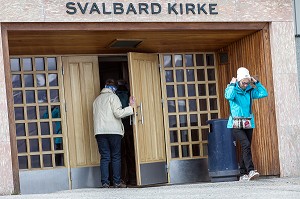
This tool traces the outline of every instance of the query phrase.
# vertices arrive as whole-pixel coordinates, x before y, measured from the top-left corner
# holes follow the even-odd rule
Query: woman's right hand
[[[231,81],[230,80],[230,85],[231,83],[235,84],[237,82],[237,78],[233,77]]]
[[[135,101],[136,101],[134,96],[130,96],[129,101],[129,105],[133,108],[135,105]]]

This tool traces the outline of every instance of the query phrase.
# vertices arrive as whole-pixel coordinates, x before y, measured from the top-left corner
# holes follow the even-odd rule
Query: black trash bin
[[[228,120],[226,119],[214,119],[206,122],[210,125],[210,132],[208,136],[208,161],[209,175],[211,179],[211,182],[216,182],[233,181],[237,180],[239,175],[238,164],[236,158],[236,146],[234,142],[231,130],[227,128],[227,124]]]

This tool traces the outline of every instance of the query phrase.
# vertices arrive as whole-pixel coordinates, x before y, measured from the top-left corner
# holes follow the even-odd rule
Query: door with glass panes
[[[14,109],[18,156],[21,194],[32,193],[43,193],[69,189],[69,173],[67,167],[68,166],[65,134],[66,132],[66,127],[64,111],[62,82],[61,65],[60,57],[50,56],[21,56],[10,58],[10,64],[12,85],[14,104]]]
[[[218,102],[215,53],[204,53],[187,53],[165,54],[160,54],[162,90],[164,102],[164,117],[166,137],[166,147],[168,162],[169,183],[180,183],[204,181],[209,181],[207,160],[208,156],[207,149],[207,144],[209,127],[205,121],[218,118],[219,113]]]

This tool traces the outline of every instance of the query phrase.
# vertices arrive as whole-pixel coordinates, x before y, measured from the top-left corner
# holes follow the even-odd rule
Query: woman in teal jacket
[[[251,145],[253,130],[255,127],[254,117],[252,113],[252,100],[267,97],[268,95],[267,91],[263,85],[258,81],[254,78],[250,76],[249,71],[245,68],[242,67],[237,70],[237,78],[233,77],[230,83],[225,90],[225,98],[229,101],[230,109],[230,116],[228,121],[227,128],[232,128],[232,133],[235,140],[239,140],[242,148],[242,156],[240,166],[240,171],[241,175],[240,180],[251,180],[257,178],[259,174],[254,168],[253,162],[252,160]],[[251,128],[247,129],[239,128],[234,128],[233,122],[234,117],[246,118],[250,118]],[[251,81],[255,86],[255,87],[250,86]]]

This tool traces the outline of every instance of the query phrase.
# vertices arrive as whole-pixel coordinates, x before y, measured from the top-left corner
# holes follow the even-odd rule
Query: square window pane
[[[23,95],[22,91],[13,91],[14,103],[15,104],[23,104],[23,98],[22,93]]]
[[[177,85],[177,96],[180,97],[185,97],[185,85]]]
[[[181,137],[181,142],[189,142],[188,134],[188,130],[182,130],[180,131]]]
[[[199,99],[200,109],[200,111],[207,111],[207,100],[205,99]]]
[[[25,124],[21,123],[16,123],[16,136],[25,136],[26,135],[25,130]]]
[[[207,123],[206,123],[208,120],[208,114],[201,114],[200,116],[201,122],[201,126],[207,125]]]
[[[21,71],[20,63],[20,59],[18,58],[11,58],[10,61],[10,67],[12,72]]]
[[[198,81],[205,81],[205,70],[203,69],[198,69],[197,72],[197,77]]]
[[[35,122],[31,123],[28,123],[28,135],[30,136],[34,136],[38,135],[38,130],[37,123]]]
[[[25,87],[34,87],[34,82],[33,75],[24,75]]]
[[[208,145],[207,144],[203,144],[203,156],[207,156],[208,154]]]
[[[44,154],[43,157],[43,161],[44,167],[53,167],[52,160],[52,155],[50,154]]]
[[[192,141],[199,141],[199,133],[198,129],[191,129],[191,137]]]
[[[48,66],[48,70],[57,70],[57,65],[56,58],[54,57],[49,57],[48,59],[47,57]]]
[[[27,146],[26,139],[21,139],[23,140],[17,140],[17,143],[18,153],[26,153],[27,151]]]
[[[178,138],[177,131],[170,131],[170,141],[171,143],[175,143],[178,142]]]
[[[216,80],[215,75],[215,69],[207,69],[208,81],[212,81]]]
[[[24,91],[26,92],[26,103],[35,103],[35,91],[33,90],[28,90]]]
[[[55,102],[59,102],[60,101],[59,94],[59,90],[57,89],[51,89],[50,92],[50,100],[52,103]]]
[[[29,106],[31,107],[27,107],[27,118],[28,120],[37,119],[36,108],[35,106]]]
[[[62,137],[55,137],[54,140],[54,150],[63,150],[63,141]]]
[[[64,166],[64,154],[55,154],[55,160],[56,166]]]
[[[172,85],[168,85],[166,87],[167,91],[167,95],[168,99],[170,97],[175,97],[175,95],[174,86]]]
[[[198,118],[197,114],[191,114],[190,117],[190,125],[193,126],[198,126]]]
[[[213,98],[209,99],[210,101],[210,110],[218,110],[217,98]]]
[[[52,121],[53,131],[54,131],[53,134],[62,134],[61,122],[59,121],[54,121],[53,123]]]
[[[207,54],[206,56],[206,60],[207,66],[214,66],[214,54]]]
[[[18,156],[19,168],[20,169],[28,169],[28,160],[27,156]]]
[[[186,54],[185,57],[185,63],[186,67],[190,67],[194,66],[193,57],[193,55],[191,54]]]
[[[31,139],[29,140],[30,146],[30,152],[38,152],[39,150],[39,144],[38,139]]]
[[[60,106],[58,105],[53,105],[55,106],[51,106],[51,114],[52,118],[60,118],[61,117],[60,110]]]
[[[198,92],[199,96],[206,96],[206,85],[204,84],[199,84],[198,87]]]
[[[35,62],[36,70],[39,71],[44,71],[45,69],[44,58],[35,58]]]
[[[178,67],[182,67],[183,65],[183,56],[181,55],[177,55],[179,54],[175,55],[175,66]]]
[[[187,85],[188,89],[188,96],[196,96],[196,92],[195,85],[193,84],[189,84]]]
[[[30,156],[31,160],[31,167],[34,168],[41,168],[40,161],[40,156],[38,155],[32,155]]]
[[[195,81],[194,70],[193,69],[190,69],[186,70],[187,81]]]
[[[42,151],[51,151],[51,139],[49,138],[43,138],[42,141]]]
[[[198,144],[193,144],[192,146],[192,150],[193,156],[200,156],[200,145]]]
[[[172,67],[172,55],[164,55],[164,67]]]
[[[174,82],[173,71],[174,70],[166,70],[165,72],[165,76],[166,82]]]
[[[38,103],[46,103],[48,102],[47,98],[48,100],[47,94],[47,90],[38,90]]]
[[[167,101],[168,105],[168,113],[176,112],[176,108],[175,101],[173,100],[169,100]]]
[[[48,74],[49,87],[50,86],[58,86],[58,74]]]
[[[208,84],[209,91],[209,95],[212,96],[217,94],[216,85],[217,84]]]
[[[175,115],[171,115],[170,117],[169,115],[169,126],[170,128],[174,127],[178,127],[177,126],[176,116]]]
[[[182,148],[182,157],[189,157],[190,156],[189,153],[190,155],[189,150],[189,145],[183,145],[181,146]]]
[[[186,112],[187,111],[186,106],[186,101],[184,100],[178,100],[178,108],[179,112]]]
[[[32,71],[33,70],[32,67],[32,59],[30,58],[23,58],[23,70],[26,71]]]
[[[203,54],[196,54],[196,65],[199,66],[204,66],[204,58]]]
[[[179,156],[179,151],[178,146],[171,146],[171,157],[174,158],[178,158]]]
[[[40,119],[48,119],[49,118],[48,107],[49,106],[39,106],[39,111],[40,115],[39,113]]]
[[[15,116],[15,120],[24,120],[24,108],[22,107],[16,107],[14,108]]]
[[[176,70],[176,82],[184,82],[184,70]]]
[[[190,113],[192,111],[197,111],[197,104],[195,99],[190,99],[189,102],[189,109]]]
[[[211,119],[218,119],[218,113],[211,113]]]
[[[41,129],[41,135],[50,135],[50,130],[49,123],[47,122],[42,122],[40,123]]]
[[[22,86],[21,75],[12,75],[12,84],[13,88],[21,88]]]
[[[36,77],[37,86],[40,87],[45,87],[46,85],[46,78],[45,74],[37,74]]]
[[[207,141],[208,139],[209,129],[207,128],[203,128],[205,129],[201,129],[202,137],[202,141]]]
[[[187,115],[180,115],[179,117],[180,127],[187,127]]]

